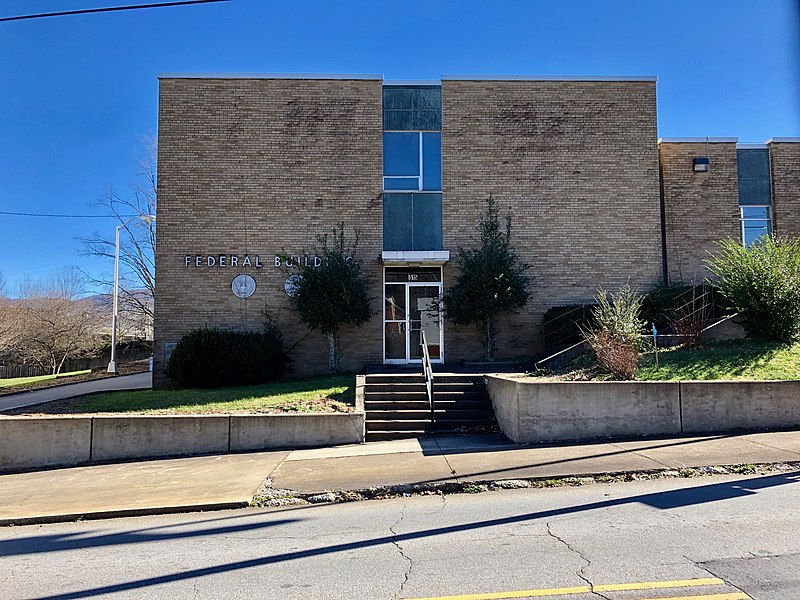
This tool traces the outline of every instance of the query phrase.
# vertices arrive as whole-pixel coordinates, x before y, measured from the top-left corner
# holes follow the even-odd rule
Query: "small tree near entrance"
[[[512,222],[510,213],[506,216],[504,229],[495,200],[490,196],[487,201],[486,210],[479,223],[480,246],[470,249],[459,248],[456,261],[459,272],[454,285],[444,296],[445,313],[449,320],[458,325],[468,325],[481,322],[484,331],[485,359],[492,362],[495,358],[496,318],[503,313],[520,309],[528,302],[530,278],[524,273],[531,267],[521,261],[511,244],[511,234]]]
[[[328,374],[337,375],[339,368],[338,332],[342,325],[360,326],[370,319],[373,314],[368,289],[369,281],[363,272],[362,263],[357,257],[358,233],[354,232],[353,242],[349,245],[345,238],[344,223],[340,223],[331,234],[317,236],[318,247],[314,251],[320,260],[318,267],[311,263],[297,265],[298,271],[291,297],[300,317],[310,329],[319,331],[328,338]]]

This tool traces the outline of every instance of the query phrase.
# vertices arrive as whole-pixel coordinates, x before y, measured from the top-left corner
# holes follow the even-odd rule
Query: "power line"
[[[37,217],[52,218],[124,218],[133,217],[139,215],[96,215],[60,214],[29,213],[17,212],[0,211],[0,215],[11,216]]]
[[[106,7],[65,11],[14,16],[10,17],[0,17],[0,22],[24,20],[49,17],[75,15],[81,14],[109,12],[140,9],[157,8],[186,5],[200,4],[218,2],[227,2],[231,0],[180,0],[180,1],[133,5],[114,7]]]

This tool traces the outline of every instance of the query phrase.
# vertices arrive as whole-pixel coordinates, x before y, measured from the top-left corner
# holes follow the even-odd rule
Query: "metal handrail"
[[[423,367],[423,375],[425,379],[426,391],[430,409],[431,424],[435,425],[434,395],[433,386],[433,379],[434,379],[431,360],[425,333],[423,330],[420,330],[423,359],[422,361]]]

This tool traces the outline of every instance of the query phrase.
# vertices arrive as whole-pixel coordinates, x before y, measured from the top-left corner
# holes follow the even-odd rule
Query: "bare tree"
[[[97,204],[101,207],[123,227],[120,232],[119,279],[120,307],[120,320],[127,314],[127,320],[149,327],[153,318],[153,302],[155,287],[154,249],[155,245],[155,224],[132,216],[156,215],[157,193],[157,140],[151,137],[143,137],[144,154],[137,162],[137,181],[133,184],[129,195],[123,196],[110,189]],[[91,236],[79,238],[83,245],[83,255],[104,257],[110,260],[112,265],[115,255],[115,238],[109,233],[94,232]],[[113,286],[113,275],[97,278],[87,276],[91,283],[109,291]]]
[[[21,328],[21,315],[17,301],[8,297],[7,280],[0,271],[0,360],[5,360],[13,357],[16,348],[19,340]]]
[[[54,374],[60,373],[66,360],[89,355],[98,348],[100,340],[98,333],[101,313],[96,302],[89,298],[82,298],[83,282],[79,272],[68,268],[45,282],[38,282],[26,277],[20,285],[19,296],[15,308],[19,329],[15,344],[17,353],[25,359],[31,361]]]

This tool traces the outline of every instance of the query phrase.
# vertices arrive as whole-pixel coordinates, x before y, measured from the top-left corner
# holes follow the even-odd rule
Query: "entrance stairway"
[[[495,424],[495,417],[482,375],[435,374],[434,389],[435,422],[431,422],[430,408],[427,397],[424,377],[420,374],[367,374],[365,380],[366,442],[414,437],[427,433],[466,431]]]

